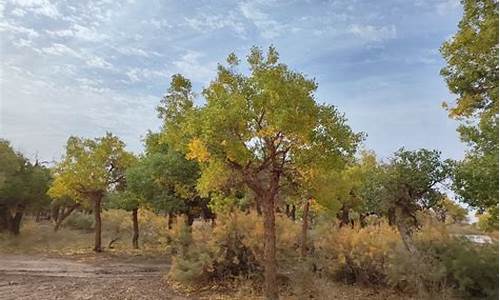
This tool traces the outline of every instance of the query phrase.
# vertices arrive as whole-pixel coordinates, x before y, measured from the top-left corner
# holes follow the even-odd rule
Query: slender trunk
[[[340,216],[340,222],[339,227],[343,227],[344,225],[348,225],[349,223],[349,208],[345,205],[343,205],[341,209]]]
[[[174,216],[172,212],[169,212],[168,215],[168,219],[167,221],[169,231],[171,229],[172,229],[173,222]]]
[[[100,195],[96,195],[93,202],[94,206],[93,208],[95,219],[95,244],[94,251],[97,252],[102,252],[101,241],[101,226],[102,228],[101,221],[101,204],[102,196]]]
[[[294,222],[296,219],[296,207],[293,203],[292,208],[290,214],[291,214],[291,218]]]
[[[23,211],[17,211],[12,219],[12,227],[11,232],[15,235],[19,235],[21,222],[23,215]]]
[[[302,257],[305,257],[307,254],[307,241],[308,221],[309,217],[310,199],[307,199],[304,205],[303,213],[302,234],[301,248],[300,252]]]
[[[58,216],[56,220],[55,218],[56,222],[55,224],[54,231],[57,232],[60,228],[60,227],[64,221],[74,210],[80,206],[79,204],[74,204],[66,210],[63,210],[62,214],[57,214]],[[59,207],[57,210],[59,211]]]
[[[261,203],[260,202],[257,198],[255,201],[257,202],[255,202],[256,210],[258,215],[262,215]]]
[[[132,210],[133,229],[133,233],[132,244],[134,249],[138,249],[139,247],[138,238],[139,240],[139,233],[138,214],[138,208],[136,208]]]
[[[420,254],[413,241],[412,235],[413,231],[411,226],[408,222],[410,217],[412,217],[404,213],[403,209],[397,207],[394,211],[394,220],[401,237],[404,245],[406,249],[409,253],[411,257],[417,259],[417,263],[420,258]],[[422,275],[418,274],[416,280],[417,288],[419,293],[423,293],[424,295],[428,295],[428,290],[424,284],[424,279],[423,281]]]
[[[264,228],[264,261],[265,265],[264,272],[265,279],[264,286],[265,299],[270,300],[275,300],[279,299],[277,277],[276,247],[275,222],[275,200],[273,196],[270,196],[265,198],[263,202]]]
[[[290,206],[291,205],[287,204],[285,206],[285,213],[288,218],[290,218]]]
[[[59,218],[60,205],[59,207],[59,205],[54,205],[56,206],[52,207],[51,212],[51,217],[54,221],[54,222],[58,223],[57,222]]]

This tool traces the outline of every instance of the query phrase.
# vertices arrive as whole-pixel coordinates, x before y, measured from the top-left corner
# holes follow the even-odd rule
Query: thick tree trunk
[[[93,208],[95,219],[95,244],[94,251],[97,252],[102,252],[101,241],[101,231],[102,227],[101,220],[101,204],[102,196],[98,195],[94,197],[93,202],[94,207]]]
[[[263,207],[264,223],[264,273],[265,277],[264,288],[265,299],[270,300],[275,300],[279,299],[277,276],[276,247],[275,220],[275,200],[273,195],[262,200]]]
[[[60,228],[60,227],[64,221],[75,209],[79,207],[79,204],[75,204],[73,205],[67,209],[64,209],[62,214],[61,215],[58,211],[57,216],[59,217],[57,217],[55,225],[54,230],[56,233]],[[59,211],[59,207],[57,210]]]
[[[305,257],[307,254],[307,239],[308,223],[309,217],[310,199],[307,199],[305,203],[304,204],[303,214],[302,233],[301,246],[301,250],[300,252],[302,257]]]
[[[138,208],[136,208],[132,210],[133,229],[133,233],[132,244],[134,249],[138,249],[139,247],[138,238],[139,240],[139,233],[138,214]]]

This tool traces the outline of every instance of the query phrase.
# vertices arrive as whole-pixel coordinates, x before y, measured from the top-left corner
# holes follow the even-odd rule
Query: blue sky
[[[0,48],[1,54],[0,91],[0,137],[10,140],[15,147],[30,157],[51,160],[60,159],[66,139],[71,135],[95,137],[110,131],[122,137],[132,151],[141,152],[141,139],[148,129],[156,130],[161,123],[156,116],[155,108],[168,86],[169,78],[173,73],[181,73],[191,79],[197,92],[214,77],[217,62],[223,62],[228,53],[233,52],[244,58],[252,44],[263,47],[275,44],[283,62],[317,80],[319,84],[318,100],[336,105],[347,117],[354,130],[367,132],[366,147],[374,150],[382,157],[386,157],[402,146],[412,149],[424,147],[440,149],[445,157],[462,158],[464,149],[456,132],[457,123],[449,118],[441,106],[442,101],[453,99],[439,74],[443,62],[438,50],[442,42],[455,33],[462,11],[458,1],[443,0],[345,1],[281,1],[277,0],[231,1],[172,1],[162,0],[96,1],[0,0]]]

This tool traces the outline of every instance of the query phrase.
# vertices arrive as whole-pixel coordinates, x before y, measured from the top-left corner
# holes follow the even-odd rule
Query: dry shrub
[[[131,242],[133,231],[132,212],[119,209],[110,209],[102,212],[102,222],[103,236],[110,241],[115,241],[112,246],[118,249],[126,249],[131,247]],[[151,211],[142,209],[139,209],[138,219],[139,225],[139,239],[140,247],[150,250],[160,250],[166,248],[168,227],[167,220],[164,216],[158,215]]]
[[[181,222],[172,232],[172,245],[174,257],[170,275],[174,280],[199,283],[214,280],[220,281],[230,278],[239,277],[260,279],[263,267],[263,244],[264,234],[262,218],[253,212],[247,213],[237,211],[218,216],[216,225],[212,227],[206,223],[196,224],[190,230]],[[284,217],[278,216],[276,221],[277,227],[277,256],[279,261],[285,261],[296,255],[295,247],[300,230],[299,226]]]
[[[362,228],[356,228],[352,229],[348,227],[337,229],[325,225],[320,227],[314,234],[314,256],[317,261],[316,263],[321,274],[331,278],[349,283],[359,282],[365,284],[384,284],[386,280],[389,253],[400,244],[400,237],[396,230],[385,223],[378,225],[372,225]]]

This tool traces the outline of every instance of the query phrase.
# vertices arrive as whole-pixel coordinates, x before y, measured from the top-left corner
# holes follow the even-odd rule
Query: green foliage
[[[84,139],[76,137],[70,137],[67,142],[65,158],[57,166],[55,172],[55,179],[48,193],[54,198],[69,197],[78,201],[88,201],[92,195],[99,195],[104,196],[106,192],[120,184],[124,179],[125,170],[133,163],[134,159],[133,155],[126,151],[124,143],[110,133],[107,133],[104,137],[93,139]]]
[[[499,107],[498,96],[499,69],[498,64],[498,0],[463,0],[464,14],[458,26],[458,31],[453,38],[443,44],[441,51],[447,63],[446,67],[442,69],[441,74],[445,79],[451,92],[458,96],[454,106],[449,109],[451,117],[466,120],[458,129],[462,140],[468,144],[470,148],[464,160],[458,164],[454,173],[453,186],[456,194],[466,203],[482,210],[492,207],[498,207],[498,162],[499,158],[498,141],[498,111]],[[498,219],[498,210],[495,214]]]
[[[200,175],[200,171],[197,163],[186,159],[181,153],[173,148],[162,138],[162,134],[154,133],[149,133],[146,139],[146,154],[139,159],[138,163],[128,170],[126,174],[127,190],[133,194],[132,198],[137,197],[143,200],[157,210],[173,213],[190,213],[194,215],[199,214],[202,209],[206,207],[207,200],[201,197],[196,189],[197,181]]]
[[[464,14],[458,26],[459,30],[451,39],[443,44],[441,51],[447,63],[446,67],[442,69],[441,74],[445,79],[452,93],[457,94],[456,106],[450,109],[452,116],[461,117],[469,117],[474,114],[498,114],[498,34],[498,2],[494,0],[463,0]]]
[[[22,154],[15,152],[7,141],[0,140],[0,231],[7,229],[12,233],[18,234],[23,214],[27,211],[35,212],[49,207],[51,201],[47,194],[48,189],[52,179],[49,169],[37,163],[33,164],[26,159]]]
[[[377,197],[381,199],[381,203],[385,208],[387,213],[395,212],[401,224],[408,229],[412,227],[418,226],[416,215],[418,211],[434,208],[439,203],[444,196],[439,189],[439,184],[443,183],[449,176],[451,168],[451,162],[441,160],[439,151],[422,149],[415,151],[410,151],[402,149],[396,152],[390,163],[383,166],[383,172],[379,176],[378,181]]]

